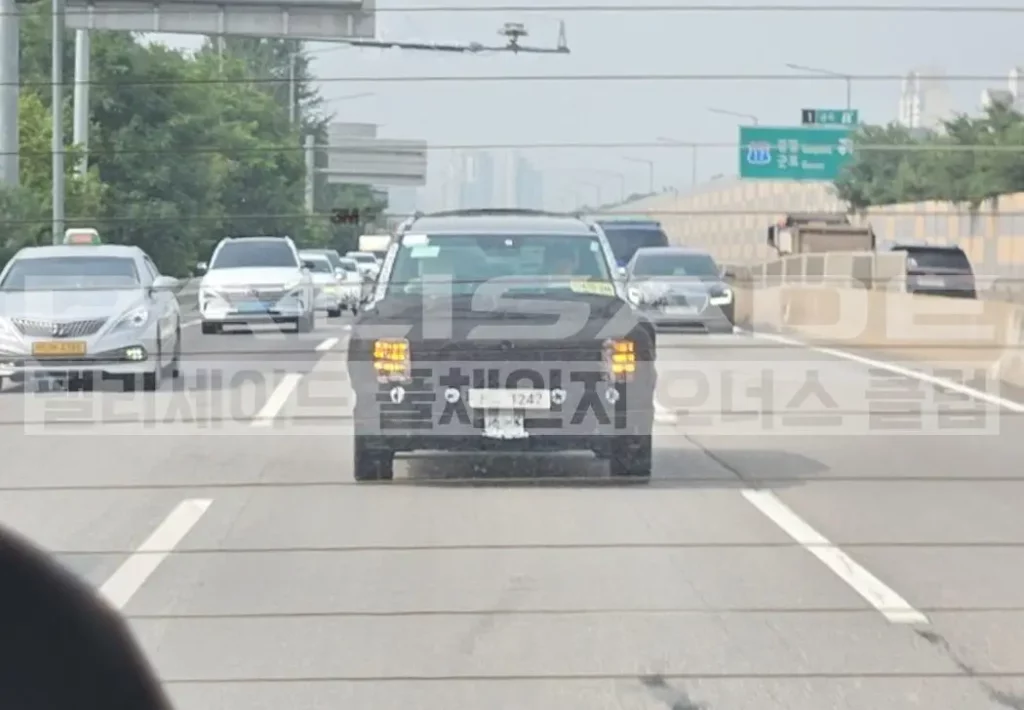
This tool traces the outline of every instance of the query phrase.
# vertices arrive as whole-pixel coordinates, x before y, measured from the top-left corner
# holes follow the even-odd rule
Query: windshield
[[[633,269],[633,275],[640,277],[694,277],[698,278],[719,277],[719,268],[713,259],[707,254],[695,254],[669,253],[642,254],[637,257]]]
[[[317,274],[333,274],[334,270],[328,260],[321,255],[308,255],[302,256],[303,260],[309,263],[310,271]]]
[[[609,271],[598,238],[551,235],[487,235],[483,236],[457,235],[431,236],[416,235],[416,241],[404,241],[396,256],[391,284],[415,284],[440,278],[453,280],[455,293],[471,292],[481,283],[501,277],[522,277],[524,282],[534,288],[552,283],[564,288],[566,279],[610,281]]]
[[[897,251],[907,251],[907,266],[909,270],[920,269],[936,269],[965,271],[970,270],[970,265],[964,253],[958,250],[948,249],[897,249]]]
[[[667,237],[660,227],[624,226],[617,226],[613,224],[605,223],[601,225],[609,241],[618,264],[624,267],[630,260],[638,249],[646,247],[660,247],[669,246]]]
[[[14,261],[0,286],[1,291],[43,291],[89,289],[122,289],[140,286],[140,279],[133,259],[124,257],[81,256],[73,257],[21,258]]]
[[[319,252],[322,256],[326,257],[332,269],[342,268],[340,266],[341,259],[337,252],[326,250],[328,251]]]
[[[239,241],[225,242],[216,255],[209,269],[240,268],[256,268],[263,267],[267,268],[298,267],[295,256],[288,243],[282,240],[262,240],[260,241]]]
[[[369,264],[376,263],[376,260],[374,256],[370,254],[349,254],[348,257],[360,263],[367,263]]]

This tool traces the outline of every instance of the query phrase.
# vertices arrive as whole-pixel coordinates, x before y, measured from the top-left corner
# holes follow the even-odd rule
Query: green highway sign
[[[851,128],[779,127],[746,126],[740,128],[739,175],[745,179],[811,181],[833,181],[852,156]]]
[[[804,125],[827,126],[856,126],[859,121],[859,114],[858,110],[846,109],[815,109],[802,109],[801,114],[801,123]]]

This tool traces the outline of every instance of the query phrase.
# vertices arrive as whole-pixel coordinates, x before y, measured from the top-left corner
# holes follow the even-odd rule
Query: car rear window
[[[943,269],[970,270],[970,263],[966,256],[961,250],[947,249],[897,249],[907,253],[907,264],[909,269]]]

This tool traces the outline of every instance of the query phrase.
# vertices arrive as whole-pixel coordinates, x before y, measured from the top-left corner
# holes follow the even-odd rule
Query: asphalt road
[[[751,335],[662,338],[654,482],[645,487],[603,485],[604,466],[586,456],[544,457],[532,462],[422,457],[400,462],[392,485],[355,486],[351,477],[347,386],[338,378],[348,330],[345,320],[321,321],[314,334],[245,333],[210,337],[186,327],[184,377],[155,394],[0,392],[0,519],[40,541],[124,609],[181,709],[308,710],[315,708],[546,710],[655,709],[756,710],[1024,708],[1024,554],[1022,415],[939,396],[932,386],[919,386],[921,415],[911,414],[912,378],[872,373],[866,364]],[[903,393],[885,419],[867,390]]]

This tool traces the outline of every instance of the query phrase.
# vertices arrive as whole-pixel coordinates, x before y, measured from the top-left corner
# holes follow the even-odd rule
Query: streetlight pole
[[[754,115],[745,113],[712,107],[707,110],[712,113],[747,119],[750,120],[753,125],[759,125],[758,117]]]
[[[697,184],[698,174],[698,151],[699,145],[696,143],[680,141],[670,138],[662,137],[658,137],[656,142],[664,143],[669,145],[686,146],[691,149],[691,188],[695,188]]]
[[[63,130],[63,44],[65,23],[64,8],[64,0],[52,0],[51,72],[52,92],[51,104],[52,124],[52,144],[51,148],[52,168],[52,236],[52,244],[62,243],[65,219],[64,143]]]
[[[805,72],[844,79],[846,88],[846,109],[852,109],[852,81],[853,77],[850,75],[825,69],[796,64],[788,63],[784,65],[790,69]]]
[[[653,194],[655,192],[654,161],[645,159],[627,156],[623,156],[623,160],[636,163],[646,164],[648,167],[648,172],[649,194]]]

